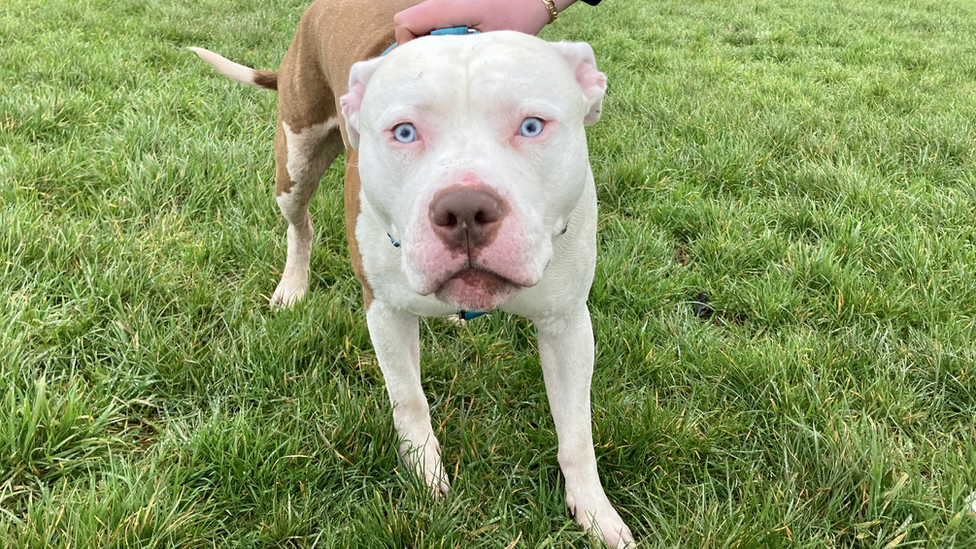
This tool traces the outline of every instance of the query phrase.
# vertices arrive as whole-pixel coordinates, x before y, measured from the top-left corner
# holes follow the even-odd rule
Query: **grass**
[[[342,226],[339,170],[330,170],[313,205],[317,228],[310,298],[292,311],[273,313],[265,304],[284,263],[284,224],[272,199],[274,95],[230,84],[182,48],[198,44],[255,67],[274,68],[289,43],[304,1],[7,0],[0,12],[0,323],[8,328],[0,333],[0,547],[588,547],[564,507],[552,429],[530,324],[523,319],[492,315],[459,328],[440,318],[422,323],[425,386],[455,493],[433,501],[398,462],[390,412],[347,256]],[[962,0],[607,2],[597,8],[573,7],[543,36],[591,41],[611,84],[602,119],[588,134],[601,205],[599,261],[591,301],[598,350],[594,388],[594,433],[604,485],[644,547],[975,547],[976,523],[969,499],[976,490],[976,283],[976,40],[976,7]]]

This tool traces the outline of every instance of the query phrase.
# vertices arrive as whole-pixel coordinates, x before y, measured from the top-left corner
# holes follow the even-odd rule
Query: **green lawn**
[[[313,205],[317,231],[309,299],[292,311],[272,312],[266,305],[285,261],[284,224],[272,196],[275,94],[234,85],[183,48],[200,45],[260,69],[277,67],[306,0],[5,0],[0,8],[0,324],[7,327],[0,335],[0,543],[1,547],[586,547],[590,544],[565,510],[553,428],[537,361],[533,327],[524,319],[495,314],[458,327],[441,318],[422,322],[424,381],[455,493],[434,501],[397,459],[389,404],[370,344],[342,230],[340,170],[330,170]],[[597,455],[608,494],[645,547],[769,548],[786,547],[976,547],[976,368],[976,5],[967,0],[707,0],[605,0],[598,8],[576,5],[543,34],[548,39],[590,40],[611,83],[602,120],[588,132],[601,205],[597,275],[590,301],[598,349],[593,400]]]

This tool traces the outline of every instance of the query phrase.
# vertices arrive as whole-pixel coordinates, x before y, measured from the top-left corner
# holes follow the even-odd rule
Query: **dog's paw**
[[[414,446],[407,441],[403,441],[400,446],[400,455],[406,465],[422,478],[434,497],[447,494],[451,491],[446,473],[443,468],[440,456],[440,446],[432,434],[427,440],[426,445]]]
[[[625,523],[601,490],[599,494],[584,498],[572,498],[567,495],[567,504],[574,515],[578,523],[593,537],[604,542],[607,546],[617,549],[635,547],[635,541],[632,533]]]
[[[307,290],[307,281],[295,280],[295,277],[290,278],[286,276],[280,282],[268,303],[272,309],[278,309],[289,308],[303,300]]]

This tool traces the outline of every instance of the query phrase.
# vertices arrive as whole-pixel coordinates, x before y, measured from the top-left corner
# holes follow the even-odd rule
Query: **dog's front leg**
[[[592,534],[603,539],[610,547],[624,547],[633,542],[633,536],[605,495],[599,478],[592,437],[590,402],[590,390],[594,357],[593,333],[588,308],[584,304],[568,314],[537,320],[539,349],[547,392],[558,438],[558,458],[566,483],[566,502],[579,523]]]
[[[393,409],[394,424],[400,439],[399,451],[404,462],[423,478],[435,493],[449,491],[449,484],[441,463],[439,444],[432,430],[428,404],[422,390],[419,357],[419,326],[418,317],[389,306],[379,299],[374,299],[367,312],[367,324]]]

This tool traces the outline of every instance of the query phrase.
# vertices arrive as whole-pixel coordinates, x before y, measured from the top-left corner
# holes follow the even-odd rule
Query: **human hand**
[[[432,30],[460,26],[466,26],[482,32],[501,30],[513,30],[535,35],[551,20],[544,0],[426,0],[425,2],[396,14],[394,20],[396,42],[402,44],[416,37],[429,34]],[[555,5],[558,11],[564,10],[577,0],[555,0]]]

